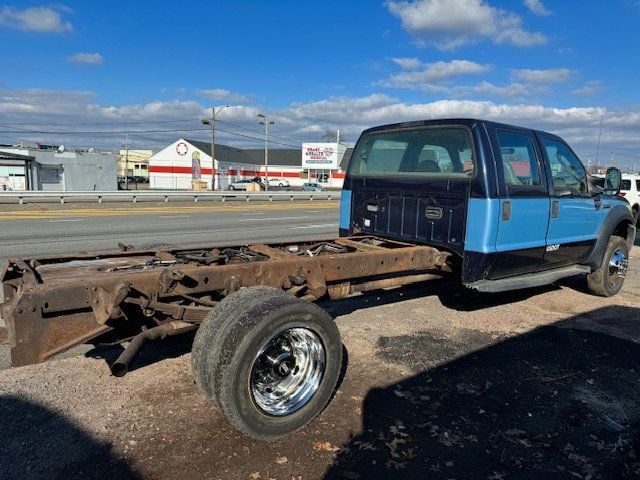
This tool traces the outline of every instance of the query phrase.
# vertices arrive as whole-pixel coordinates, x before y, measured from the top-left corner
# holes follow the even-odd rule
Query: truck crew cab
[[[613,168],[608,172],[604,191],[589,174],[576,154],[560,137],[546,132],[475,119],[444,119],[378,126],[364,131],[357,143],[349,163],[341,201],[340,235],[371,234],[416,244],[425,244],[451,252],[460,269],[462,284],[483,292],[497,292],[547,284],[568,276],[587,273],[589,291],[602,296],[614,295],[621,289],[628,266],[628,255],[635,238],[635,220],[628,202],[619,196],[620,172]]]

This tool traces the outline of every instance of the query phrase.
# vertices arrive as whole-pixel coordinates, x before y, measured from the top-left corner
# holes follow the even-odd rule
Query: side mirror
[[[620,170],[614,167],[610,167],[607,171],[605,175],[604,188],[603,194],[609,196],[616,196],[619,194],[621,187],[621,174]]]

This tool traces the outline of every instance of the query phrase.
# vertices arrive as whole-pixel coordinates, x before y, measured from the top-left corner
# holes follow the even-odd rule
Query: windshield
[[[450,177],[468,178],[474,175],[474,162],[469,131],[461,127],[425,127],[425,128],[372,132],[363,136],[356,147],[349,166],[349,175],[356,177],[361,176],[394,176],[427,178]]]

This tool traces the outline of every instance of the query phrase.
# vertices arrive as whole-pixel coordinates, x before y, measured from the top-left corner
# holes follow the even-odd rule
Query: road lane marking
[[[290,227],[288,228],[291,229],[301,229],[318,228],[333,227],[337,227],[337,223],[328,223],[326,224],[317,224],[304,226]]]
[[[267,213],[265,212],[254,212],[250,213],[245,213],[241,214],[244,216],[257,215],[264,215]]]
[[[291,220],[308,219],[308,217],[306,216],[298,216],[296,217],[280,217],[266,218],[264,217],[256,218],[236,219],[237,222],[258,221],[270,221]]]
[[[64,219],[48,220],[49,223],[68,222],[77,222],[85,220],[83,219],[85,218],[81,218],[79,219]]]
[[[192,216],[190,215],[159,215],[160,218],[165,218],[169,219],[178,218],[189,218]]]

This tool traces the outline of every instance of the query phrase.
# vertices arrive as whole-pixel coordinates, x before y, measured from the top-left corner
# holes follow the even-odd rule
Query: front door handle
[[[551,214],[552,218],[557,218],[559,213],[559,203],[557,200],[553,200],[555,201],[552,201]]]

